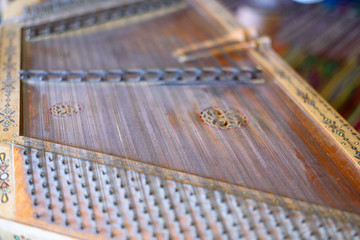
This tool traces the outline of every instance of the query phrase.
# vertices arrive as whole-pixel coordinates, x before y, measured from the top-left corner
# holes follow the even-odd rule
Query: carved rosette
[[[215,108],[211,107],[202,111],[199,116],[202,121],[206,124],[213,127],[225,130],[228,130],[241,128],[247,125],[248,123],[248,119],[245,114],[242,113],[234,109],[229,109]]]

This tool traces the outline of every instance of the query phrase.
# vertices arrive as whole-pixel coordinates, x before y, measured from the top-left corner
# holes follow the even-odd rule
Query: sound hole
[[[51,115],[55,117],[70,117],[75,115],[82,111],[84,108],[81,104],[75,103],[58,103],[60,104],[56,104],[50,107],[49,110],[50,115]]]
[[[234,109],[228,109],[212,108],[213,107],[203,110],[200,114],[200,118],[204,123],[213,127],[214,127],[226,130],[235,129],[244,127],[248,123],[248,119],[245,114],[242,113]]]

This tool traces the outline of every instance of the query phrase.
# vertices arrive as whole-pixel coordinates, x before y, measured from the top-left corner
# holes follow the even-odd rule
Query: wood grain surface
[[[34,39],[24,43],[23,62],[23,69],[71,70],[82,69],[156,68],[175,67],[181,66],[172,56],[172,52],[193,43],[197,43],[222,36],[226,33],[214,20],[206,18],[196,12],[193,8],[188,7],[171,14],[123,26],[116,27],[117,23],[124,20],[113,21],[113,27],[108,28],[106,24],[96,26],[90,31],[85,28],[59,34],[54,34],[44,38]],[[205,60],[189,64],[189,66],[214,66],[216,63],[218,67],[222,65],[213,58],[208,64]]]
[[[360,193],[347,180],[332,161],[347,158],[328,140],[323,140],[325,134],[313,128],[313,123],[273,80],[271,76],[267,76],[267,85],[257,86],[229,83],[206,84],[94,83],[66,83],[22,82],[23,106],[23,134],[27,136],[124,157],[164,167],[294,198],[359,213]],[[243,52],[225,53],[217,58],[208,58],[181,65],[171,55],[177,49],[191,44],[222,36],[223,31],[207,18],[198,14],[190,7],[174,13],[142,23],[137,23],[113,29],[105,29],[99,26],[96,32],[85,32],[78,30],[59,36],[25,42],[24,69],[44,69],[48,70],[69,69],[99,69],[182,67],[257,66]],[[246,114],[251,122],[245,128],[226,131],[216,129],[203,124],[197,115],[207,107],[218,107],[226,109],[236,109]],[[49,115],[49,107],[59,103],[81,103],[85,109],[75,116],[67,118],[57,118]]]
[[[348,158],[341,150],[305,111],[285,92],[273,75],[264,71],[265,84],[258,85],[232,81],[218,81],[191,83],[136,82],[132,83],[114,82],[73,82],[21,81],[21,136],[24,136],[125,158],[157,166],[295,199],[310,202],[360,215],[360,188],[343,173],[352,166],[345,164]],[[223,37],[229,34],[225,28],[206,13],[188,6],[171,13],[144,20],[135,20],[128,24],[124,18],[110,23],[28,39],[23,35],[22,70],[65,70],[177,68],[232,67],[256,67],[260,64],[244,51],[236,51],[180,64],[173,56],[174,51],[192,44]],[[60,154],[24,149],[16,149],[18,181],[17,191],[27,195],[17,201],[17,206],[28,205],[17,212],[17,217],[25,223],[30,222],[39,227],[48,228],[51,224],[62,226],[55,231],[71,228],[68,234],[74,234],[85,221],[86,233],[110,237],[110,227],[119,228],[117,222],[102,208],[103,204],[112,209],[118,208],[118,200],[104,201],[97,196],[99,190],[107,198],[115,198],[119,195],[106,194],[117,187],[130,188],[130,186],[106,178],[125,178],[128,173],[114,174],[123,171],[109,165],[97,165],[90,161],[75,160]],[[199,117],[199,113],[210,106],[225,109],[235,109],[247,116],[249,123],[241,129],[221,130],[204,124]],[[72,116],[58,117],[50,114],[50,108],[57,104],[80,104],[82,110]],[[92,227],[91,222],[96,222],[100,229]],[[140,177],[134,179],[143,187]],[[116,187],[110,189],[106,184]],[[163,195],[156,193],[158,199]]]
[[[360,187],[358,183],[359,169],[356,165],[359,151],[350,148],[358,145],[357,136],[330,107],[272,52],[269,42],[264,38],[258,38],[253,30],[244,30],[228,12],[212,0],[158,0],[146,1],[130,0],[86,6],[77,12],[73,9],[63,12],[58,8],[43,12],[41,16],[25,20],[16,27],[9,26],[0,31],[1,60],[5,87],[0,89],[1,100],[9,109],[0,109],[0,124],[14,117],[14,123],[2,136],[0,148],[4,159],[14,165],[13,169],[2,168],[2,179],[10,175],[11,200],[14,204],[1,205],[0,217],[32,227],[21,232],[9,227],[0,237],[45,238],[38,228],[81,239],[142,239],[165,238],[238,239],[243,237],[281,239],[288,238],[327,238],[357,238],[360,221]],[[241,77],[200,78],[190,82],[185,73],[176,81],[171,81],[168,72],[158,81],[110,81],[96,74],[96,69],[103,73],[113,69],[137,72],[148,69],[176,69],[178,73],[184,69],[255,69],[264,81],[243,81]],[[205,124],[200,117],[201,111],[210,108],[237,111],[246,116],[247,124],[241,128],[224,130]],[[204,58],[181,63],[173,54],[189,47]],[[59,81],[47,71],[58,71],[70,75],[79,70],[88,74],[81,82],[70,81],[77,77],[66,77]],[[211,50],[205,47],[200,51],[192,49],[193,43],[208,47],[209,40],[214,42]],[[39,69],[47,77],[25,77]],[[235,50],[229,47],[234,42],[241,43],[245,50]],[[22,25],[22,38],[18,34]],[[58,108],[67,105],[73,108]]]
[[[335,207],[349,211],[357,211],[356,207],[359,203],[359,194],[349,183],[332,162],[333,158],[345,158],[341,153],[335,152],[336,146],[321,146],[316,138],[322,135],[307,128],[308,119],[275,84],[271,83],[261,86],[249,86],[233,84],[201,85],[161,85],[105,83],[32,83],[28,82],[23,84],[23,101],[27,102],[23,109],[25,121],[23,135],[128,158],[231,183],[239,184],[252,188]],[[245,128],[225,131],[210,127],[202,123],[198,116],[199,112],[211,105],[226,109],[236,109],[246,114],[251,121]],[[47,110],[55,103],[72,102],[83,104],[85,110],[77,115],[67,118],[57,118],[50,115]]]

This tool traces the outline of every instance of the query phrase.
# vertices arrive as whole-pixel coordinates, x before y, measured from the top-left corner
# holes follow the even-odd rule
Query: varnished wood
[[[21,37],[17,38],[17,66],[10,74],[18,74],[21,60],[21,80],[14,78],[16,92],[11,96],[12,104],[20,99],[20,107],[15,111],[21,122],[13,124],[10,132],[3,139],[6,155],[14,166],[12,188],[16,190],[11,196],[13,215],[6,216],[11,220],[60,233],[66,232],[70,237],[96,239],[124,237],[127,230],[132,231],[133,222],[139,224],[138,236],[145,238],[161,237],[159,219],[169,225],[173,222],[183,227],[186,237],[191,228],[183,218],[173,221],[168,213],[184,216],[190,211],[193,219],[197,219],[196,205],[206,210],[205,200],[192,206],[194,195],[199,199],[209,199],[209,205],[220,207],[217,196],[226,193],[221,199],[239,196],[359,225],[360,205],[359,168],[356,162],[356,153],[340,142],[344,141],[356,145],[357,134],[340,118],[272,52],[267,38],[260,38],[251,30],[245,30],[221,7],[217,13],[207,1],[194,0],[113,20],[100,21],[96,18],[88,20],[91,26],[70,28],[67,21],[62,31],[50,26],[48,33],[44,29],[46,18],[42,17],[36,27],[36,20],[24,23]],[[246,123],[237,128],[224,130],[206,124],[199,115],[210,107],[238,112],[245,117]],[[131,73],[136,75],[150,70],[165,73],[149,80],[142,75],[131,80]],[[57,106],[72,106],[75,112],[58,112]],[[192,56],[187,62],[179,61],[173,53]],[[63,21],[59,15],[48,21],[57,26]],[[149,214],[153,228],[141,227]],[[219,239],[221,234],[216,232],[216,223],[211,223],[209,227]],[[209,70],[218,68],[222,76],[209,75]],[[228,39],[237,46],[254,46],[241,48],[228,47]],[[175,237],[176,227],[171,226],[168,234]],[[187,54],[200,49],[206,53],[201,55]],[[209,209],[201,214],[210,222]],[[237,76],[226,76],[226,68],[230,74],[238,69]],[[344,124],[340,126],[332,120],[332,115]],[[136,211],[142,211],[143,216],[130,216]],[[70,18],[76,27],[79,16]],[[38,77],[26,77],[35,73],[40,70]],[[112,78],[107,75],[116,72],[119,76]],[[7,54],[1,61],[10,62]],[[196,186],[194,193],[189,190],[190,186]],[[151,210],[142,210],[141,203]],[[130,79],[123,79],[125,71]],[[226,227],[226,220],[222,219],[221,224]],[[256,75],[246,78],[249,73]]]
[[[234,184],[238,184],[276,194],[356,212],[360,197],[358,192],[351,185],[330,159],[342,159],[346,157],[319,143],[314,139],[324,137],[323,133],[306,131],[309,120],[306,115],[296,110],[296,105],[272,82],[262,86],[238,86],[233,84],[199,85],[177,85],[173,86],[133,84],[109,84],[33,83],[23,83],[23,101],[28,103],[29,108],[24,108],[24,118],[28,119],[24,126],[25,136],[106,153],[156,165]],[[197,115],[208,106],[215,106],[226,109],[238,109],[248,116],[250,123],[245,128],[226,131],[214,129],[203,124]],[[48,113],[48,107],[60,102],[74,102],[83,104],[85,110],[75,118],[53,118]]]

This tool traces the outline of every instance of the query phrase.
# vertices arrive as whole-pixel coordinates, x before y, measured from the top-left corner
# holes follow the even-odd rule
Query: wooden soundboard
[[[71,1],[65,4],[39,5],[29,9],[20,19],[5,22],[0,29],[1,86],[0,91],[0,177],[1,181],[0,236],[4,239],[255,239],[274,239],[334,236],[351,239],[359,237],[360,207],[360,135],[271,49],[270,39],[258,36],[253,29],[245,29],[215,0],[142,0],[104,1],[91,0],[86,6],[82,1]]]

